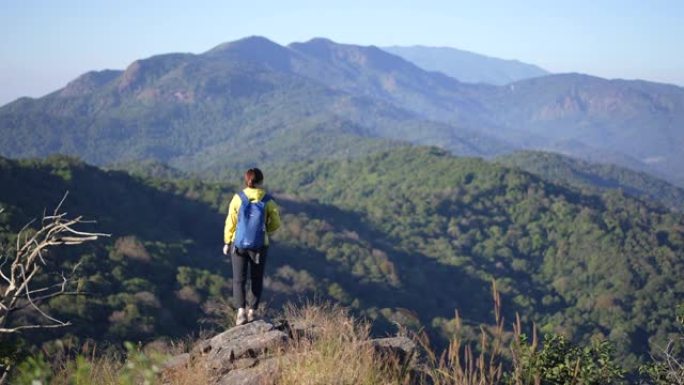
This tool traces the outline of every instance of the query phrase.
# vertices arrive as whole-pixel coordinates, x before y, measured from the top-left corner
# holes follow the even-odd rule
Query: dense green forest
[[[684,208],[684,189],[677,187],[649,174],[610,164],[598,164],[554,153],[535,151],[519,151],[505,156],[497,157],[494,162],[508,166],[517,167],[534,174],[538,175],[544,179],[553,183],[567,185],[581,189],[591,193],[601,193],[618,189],[629,195],[660,204],[670,209],[682,212]]]
[[[674,308],[683,298],[684,219],[681,215],[659,209],[615,191],[593,196],[547,182],[530,174],[472,159],[457,159],[435,149],[407,149],[372,156],[363,160],[298,165],[278,172],[273,184],[304,199],[311,199],[358,213],[363,217],[369,232],[384,235],[381,239],[393,251],[388,253],[400,286],[411,292],[421,292],[422,300],[432,312],[415,307],[422,320],[435,327],[446,327],[449,309],[458,307],[465,318],[480,319],[485,316],[486,282],[494,277],[503,293],[508,319],[517,311],[527,320],[537,322],[543,332],[559,332],[577,340],[587,340],[593,337],[607,337],[616,342],[623,356],[646,354],[651,343],[665,340],[675,328]],[[427,261],[437,264],[437,274],[425,271]],[[408,256],[419,257],[415,262],[404,259]]]
[[[266,181],[282,208],[284,225],[275,238],[267,273],[267,300],[274,309],[285,301],[310,298],[333,299],[352,308],[358,314],[375,320],[376,333],[393,331],[396,324],[414,328],[426,327],[432,336],[449,336],[453,329],[450,321],[457,308],[470,326],[491,321],[490,281],[495,278],[502,293],[505,319],[512,320],[517,312],[529,326],[534,321],[544,333],[561,333],[580,343],[596,337],[614,340],[620,357],[628,364],[641,359],[676,331],[675,309],[684,293],[684,217],[613,191],[594,196],[545,181],[534,175],[471,158],[456,158],[434,148],[401,148],[360,159],[303,163],[266,171]],[[44,161],[0,160],[0,203],[5,210],[0,217],[4,240],[31,219],[54,207],[67,189],[70,193],[65,204],[66,211],[98,220],[92,227],[113,237],[92,245],[60,252],[60,268],[82,260],[78,285],[87,295],[74,298],[60,298],[48,304],[52,312],[75,323],[67,329],[31,335],[31,344],[57,338],[77,346],[87,340],[147,342],[161,337],[179,337],[224,323],[230,290],[229,267],[220,252],[224,211],[240,180],[212,184],[189,178],[162,179],[130,175],[121,171],[104,171],[69,158],[55,157]],[[153,164],[151,173],[174,177],[175,173]]]
[[[57,156],[44,160],[0,160],[0,190],[2,239],[12,243],[14,233],[30,221],[53,209],[68,190],[65,211],[98,221],[84,230],[93,229],[113,235],[93,245],[60,250],[58,262],[47,267],[56,271],[68,269],[80,260],[78,287],[85,296],[57,298],[47,308],[59,318],[73,321],[73,327],[58,331],[33,334],[30,339],[34,344],[60,337],[68,346],[76,346],[90,339],[98,341],[151,341],[159,337],[183,337],[190,333],[225,325],[231,292],[229,263],[221,253],[224,215],[229,200],[237,187],[232,184],[214,184],[191,179],[155,179],[129,175],[121,171],[105,171],[68,157]],[[358,215],[322,205],[304,203],[278,195],[286,228],[276,238],[266,284],[269,292],[268,302],[275,310],[286,301],[302,299],[350,299],[341,286],[358,287],[358,293],[366,292],[379,304],[390,288],[375,289],[370,283],[361,283],[345,264],[326,261],[323,254],[303,241],[278,242],[299,224],[312,240],[322,223],[347,247],[359,248],[360,239],[347,240],[344,234],[353,231],[358,221]],[[177,174],[172,170],[152,162],[149,170],[137,169],[138,174]],[[19,323],[31,321],[30,314],[22,314],[13,321]],[[337,219],[326,222],[330,215]]]

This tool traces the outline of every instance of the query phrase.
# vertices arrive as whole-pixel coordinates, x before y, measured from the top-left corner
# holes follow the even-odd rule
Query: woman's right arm
[[[237,194],[235,194],[232,199],[230,203],[228,211],[225,222],[224,231],[224,243],[227,244],[231,243],[234,237],[235,232],[237,223],[238,215],[238,211],[241,201]]]

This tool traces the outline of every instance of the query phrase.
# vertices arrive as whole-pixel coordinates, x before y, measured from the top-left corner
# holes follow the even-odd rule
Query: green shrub
[[[580,347],[574,344],[563,336],[551,334],[546,336],[540,350],[536,349],[535,343],[530,343],[525,335],[520,335],[514,350],[516,361],[513,378],[508,382],[515,384],[533,384],[538,383],[552,385],[579,384],[588,385],[605,385],[621,383],[625,373],[619,365],[613,361],[614,349],[611,343],[607,341],[597,341],[588,346]]]

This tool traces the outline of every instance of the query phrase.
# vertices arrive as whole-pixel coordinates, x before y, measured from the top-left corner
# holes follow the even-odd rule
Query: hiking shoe
[[[235,325],[238,326],[245,324],[247,321],[247,317],[245,313],[245,309],[243,308],[239,308],[237,313]]]
[[[247,322],[251,322],[253,321],[255,317],[255,313],[254,309],[251,309],[251,308],[247,310]]]

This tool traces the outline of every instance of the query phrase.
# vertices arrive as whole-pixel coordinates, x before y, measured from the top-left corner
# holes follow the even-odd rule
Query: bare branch
[[[61,207],[66,199],[69,193],[69,191],[67,190],[59,203],[55,209],[53,213],[54,216],[58,215],[59,211],[60,211]]]
[[[56,297],[57,296],[82,296],[87,294],[88,293],[77,291],[70,292],[68,291],[59,291],[61,292],[57,292],[39,297],[34,299],[34,302],[39,303],[45,300]]]
[[[36,329],[47,329],[58,328],[71,325],[71,322],[67,322],[62,324],[44,325],[25,325],[12,328],[0,328],[0,333],[16,333],[23,330]]]
[[[6,275],[4,274],[2,270],[3,268],[9,260],[9,257],[4,256],[0,256],[0,259],[2,259],[2,263],[0,263],[0,277],[2,277],[8,284],[11,283],[10,278]]]
[[[91,293],[76,291],[71,292],[57,292],[32,299],[36,304],[40,304],[42,301],[59,296],[86,296]],[[26,302],[19,305],[15,306],[14,311],[18,311],[32,306],[30,303]]]
[[[54,272],[44,270],[48,265],[48,261],[51,256],[48,252],[52,247],[62,245],[78,245],[96,240],[100,237],[108,237],[110,234],[89,232],[74,229],[85,222],[80,216],[73,218],[67,218],[66,213],[60,212],[68,193],[67,191],[51,215],[43,215],[40,228],[36,230],[28,229],[35,221],[29,222],[17,235],[16,248],[11,252],[13,256],[8,254],[0,255],[0,276],[7,284],[0,298],[0,337],[4,333],[17,333],[25,330],[62,327],[71,323],[56,319],[39,306],[49,299],[64,295],[79,295],[78,291],[69,291],[69,284],[73,279],[80,262],[73,266],[68,273],[61,271],[59,275],[61,279],[56,283],[48,283],[43,286],[33,287],[36,282],[45,280],[36,278],[52,274]],[[26,308],[38,314],[43,321],[32,325],[22,325],[10,327],[10,316],[18,310]],[[9,249],[0,249],[6,254]],[[47,282],[54,281],[48,278]]]
[[[26,298],[33,308],[45,318],[53,322],[58,325],[66,326],[67,324],[68,323],[59,320],[53,317],[52,317],[46,313],[35,304],[28,291],[28,286],[26,286]]]
[[[658,355],[660,357],[655,357],[651,354],[651,358],[654,362],[658,362],[666,366],[664,374],[667,380],[674,384],[684,384],[684,361],[679,361],[683,358],[675,356],[676,347],[674,346],[684,343],[684,338],[680,338],[676,339],[670,339],[664,348],[659,346],[660,351]]]

